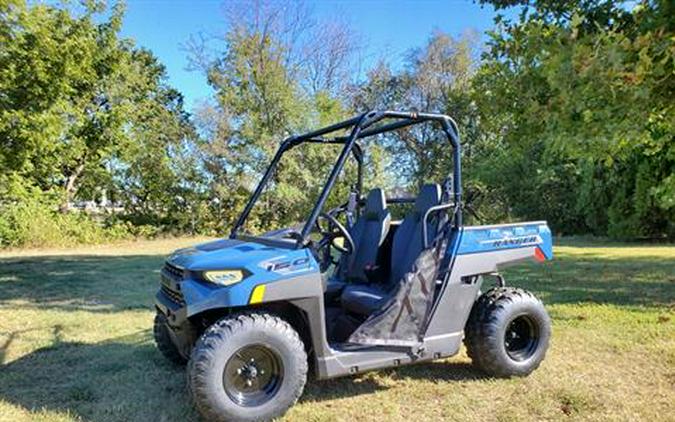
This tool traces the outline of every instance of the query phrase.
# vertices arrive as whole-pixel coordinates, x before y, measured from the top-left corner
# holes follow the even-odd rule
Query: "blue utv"
[[[156,296],[155,341],[160,351],[173,362],[187,362],[188,387],[197,408],[206,420],[268,420],[284,414],[302,394],[308,374],[323,379],[441,359],[457,354],[463,341],[475,366],[489,375],[500,377],[524,376],[536,369],[544,358],[551,333],[550,320],[542,303],[527,291],[507,286],[497,271],[501,266],[527,260],[544,261],[552,258],[552,235],[545,221],[479,226],[463,226],[460,140],[456,123],[448,116],[429,113],[386,111],[371,111],[334,125],[284,140],[227,238],[176,251],[167,260],[161,272],[161,286]],[[441,184],[424,184],[416,197],[386,198],[381,188],[362,193],[364,159],[360,143],[391,131],[404,130],[419,124],[434,125],[447,140],[453,156],[452,174]],[[243,229],[264,188],[274,185],[274,175],[285,152],[307,143],[337,145],[341,151],[305,223],[254,237]],[[325,210],[327,199],[349,159],[353,157],[358,166],[357,180],[341,206]],[[389,208],[395,204],[409,210],[402,220],[392,220]],[[481,292],[482,282],[486,279],[496,280],[496,286]]]

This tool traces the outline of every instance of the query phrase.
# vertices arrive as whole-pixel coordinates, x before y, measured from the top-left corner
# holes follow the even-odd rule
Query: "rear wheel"
[[[465,329],[465,343],[468,354],[474,365],[491,375],[501,377],[524,376],[534,371],[545,357],[551,333],[551,321],[542,303],[531,293],[521,289],[508,287],[499,287],[490,290],[481,296],[474,305]]]
[[[153,332],[154,340],[158,350],[169,360],[174,363],[180,365],[184,365],[187,361],[180,353],[172,339],[166,316],[160,312],[157,312],[154,319]]]
[[[192,396],[198,410],[206,420],[215,421],[240,420],[268,420],[283,415],[297,400],[303,391],[307,374],[307,358],[304,346],[297,332],[286,322],[278,317],[263,313],[244,313],[223,318],[207,329],[193,349],[188,369],[188,382]]]

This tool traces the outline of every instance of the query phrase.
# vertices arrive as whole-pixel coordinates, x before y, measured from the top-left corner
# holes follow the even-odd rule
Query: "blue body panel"
[[[524,222],[524,223],[484,226],[468,226],[463,228],[460,235],[459,247],[456,249],[456,253],[461,255],[465,254],[480,253],[527,247],[537,247],[542,253],[545,259],[553,259],[552,238],[551,231],[545,222]]]
[[[185,277],[180,283],[180,289],[188,306],[187,317],[209,309],[227,307],[245,306],[249,303],[253,289],[258,285],[271,283],[288,278],[319,271],[319,266],[308,249],[292,249],[269,246],[259,243],[227,239],[222,239],[175,251],[166,261],[173,266],[186,270]],[[202,280],[201,272],[211,270],[225,270],[227,269],[245,270],[249,275],[240,282],[226,287],[216,285]]]
[[[272,283],[300,275],[319,273],[319,266],[308,248],[294,249],[267,245],[262,243],[228,239],[222,239],[175,251],[167,260],[169,264],[184,270],[183,280],[179,282],[181,292],[187,305],[185,311],[187,317],[210,309],[245,306],[249,304],[255,286]],[[551,232],[545,222],[526,222],[524,223],[485,226],[467,226],[453,232],[445,255],[451,258],[451,266],[457,256],[468,254],[485,253],[520,248],[535,248],[534,257],[540,260],[553,258]],[[202,272],[210,270],[244,270],[248,275],[241,282],[225,287],[203,281]]]

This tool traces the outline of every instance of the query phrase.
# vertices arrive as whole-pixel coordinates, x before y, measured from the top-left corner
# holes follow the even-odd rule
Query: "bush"
[[[0,208],[0,247],[37,247],[70,246],[78,244],[96,244],[132,238],[136,236],[150,237],[156,234],[155,228],[141,227],[135,227],[129,223],[111,221],[102,223],[84,213],[60,213],[50,204],[37,199],[27,199],[23,201],[5,205]]]

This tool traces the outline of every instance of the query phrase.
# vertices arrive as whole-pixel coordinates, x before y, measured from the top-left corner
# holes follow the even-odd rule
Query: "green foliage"
[[[477,116],[470,93],[470,84],[476,65],[474,58],[478,43],[473,33],[466,33],[457,39],[439,31],[433,33],[423,47],[409,51],[404,69],[400,72],[393,72],[387,63],[381,62],[368,73],[366,81],[358,87],[352,101],[355,109],[407,109],[446,113],[457,118],[457,122],[462,131],[463,142],[471,151],[480,143],[479,134],[472,123]],[[427,181],[443,181],[452,171],[452,153],[447,138],[437,126],[422,125],[385,135],[384,144],[395,166],[395,184],[415,191],[417,186]]]
[[[121,8],[115,8],[108,22],[97,26],[93,22],[94,8],[87,8],[82,16],[75,18],[66,10],[42,5],[26,6],[22,1],[5,7],[7,27],[6,42],[2,43],[0,70],[0,89],[4,94],[0,100],[0,135],[3,145],[0,161],[4,173],[20,175],[29,183],[48,191],[60,185],[67,197],[74,192],[76,182],[89,160],[95,160],[109,154],[112,144],[122,136],[122,116],[129,111],[125,106],[125,98],[116,95],[115,83],[124,70],[120,57],[125,51],[115,38],[121,22]]]
[[[455,38],[436,30],[422,47],[409,51],[402,68],[395,71],[385,62],[378,63],[359,84],[353,84],[352,58],[358,45],[347,24],[315,21],[307,9],[292,2],[262,2],[227,5],[227,32],[214,53],[195,47],[189,56],[213,88],[214,97],[192,116],[184,112],[182,95],[167,84],[166,70],[151,53],[118,36],[124,7],[91,0],[79,5],[0,0],[0,246],[96,243],[111,239],[183,232],[224,235],[238,216],[281,141],[292,134],[329,124],[368,109],[413,109],[446,113],[456,118],[462,137],[465,197],[471,222],[546,218],[558,234],[590,233],[618,238],[675,237],[675,64],[672,2],[658,1],[626,4],[609,1],[490,1],[498,10],[517,6],[521,12],[514,21],[498,16],[489,44],[479,62],[477,37],[470,33]],[[364,143],[365,187],[402,187],[412,192],[425,181],[442,181],[450,172],[453,157],[443,135],[433,128],[414,127]],[[320,193],[341,146],[302,145],[289,152],[249,218],[247,230],[257,232],[303,222]],[[356,166],[350,161],[327,201],[330,208],[344,202],[356,181]],[[116,209],[114,219],[66,211],[79,201],[97,201]]]
[[[334,86],[332,68],[323,70],[319,67],[309,74],[298,69],[310,67],[314,56],[321,55],[329,61],[338,58],[330,43],[309,48],[320,35],[310,24],[296,19],[304,13],[302,5],[257,3],[249,7],[230,6],[230,14],[237,17],[229,20],[223,48],[212,56],[205,57],[201,49],[193,53],[193,60],[199,63],[215,93],[215,103],[199,111],[202,129],[207,135],[200,147],[205,157],[205,166],[211,182],[209,187],[220,219],[216,228],[222,231],[233,223],[282,141],[290,135],[321,125],[332,123],[350,114],[342,100],[327,89],[317,89],[318,85]],[[339,146],[302,145],[285,154],[273,178],[248,218],[246,231],[259,232],[304,221],[316,200],[339,153]],[[350,184],[344,184],[333,192],[332,206],[345,201]],[[345,178],[349,179],[355,172],[349,169]],[[340,44],[348,52],[351,46]]]
[[[12,219],[17,226],[4,229],[12,231],[10,243],[31,245],[68,243],[72,238],[86,242],[97,242],[109,234],[94,221],[83,216],[66,215],[65,211],[77,200],[98,200],[104,193],[116,203],[124,206],[129,217],[153,224],[163,221],[168,225],[184,223],[176,217],[193,195],[193,189],[185,190],[184,185],[200,183],[189,169],[174,165],[174,160],[193,138],[192,125],[182,107],[182,96],[165,83],[165,69],[149,51],[135,48],[131,41],[118,38],[124,9],[119,3],[108,9],[99,1],[86,2],[79,8],[18,1],[0,2],[0,110],[0,212],[9,216],[25,208],[36,216],[34,223],[18,214]],[[54,215],[51,205],[55,200],[64,215]],[[39,207],[37,200],[49,198],[50,206]]]
[[[565,2],[542,2],[524,8],[519,20],[512,22],[500,18],[476,81],[478,103],[484,118],[484,130],[502,135],[501,154],[508,159],[497,176],[488,170],[480,175],[487,183],[501,187],[516,215],[528,218],[546,217],[561,234],[591,232],[622,238],[674,236],[675,211],[672,204],[672,182],[675,169],[675,111],[672,101],[675,90],[672,17],[673,7],[670,2],[643,2],[631,10],[611,1]],[[493,2],[502,7],[525,2]],[[536,198],[547,201],[544,210]]]
[[[40,198],[32,198],[4,207],[0,219],[0,247],[32,247],[55,246],[70,246],[78,244],[95,244],[104,243],[131,238],[138,235],[150,236],[152,232],[121,222],[106,224],[101,224],[85,214],[66,213],[66,214],[57,212],[56,207],[48,207]]]

